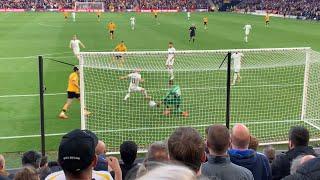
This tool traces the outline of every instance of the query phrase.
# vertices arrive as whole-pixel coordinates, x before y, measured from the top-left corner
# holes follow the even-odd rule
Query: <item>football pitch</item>
[[[83,13],[78,13],[76,23],[69,19],[65,21],[61,13],[0,13],[0,113],[0,152],[16,152],[40,148],[39,98],[38,93],[38,72],[37,55],[44,55],[44,77],[46,89],[45,104],[45,120],[47,137],[46,144],[48,150],[56,150],[62,134],[76,128],[80,128],[80,110],[78,102],[74,102],[69,112],[70,116],[68,120],[58,120],[58,115],[66,99],[67,78],[71,71],[71,67],[48,60],[55,59],[77,65],[77,60],[68,47],[70,40],[75,33],[87,47],[81,51],[111,51],[121,40],[125,41],[129,51],[166,50],[169,41],[173,41],[176,50],[227,49],[272,48],[297,47],[310,47],[314,50],[320,51],[319,23],[276,18],[272,18],[270,28],[265,28],[262,16],[243,15],[228,13],[192,13],[190,22],[186,18],[186,13],[159,13],[159,25],[150,14],[118,13],[109,13],[103,14],[101,22],[97,21],[95,14]],[[232,92],[232,97],[246,96],[246,98],[259,97],[257,93],[264,94],[263,98],[247,100],[256,104],[248,104],[242,102],[232,116],[239,114],[235,122],[249,123],[249,127],[258,138],[262,135],[272,138],[285,137],[291,124],[297,124],[301,122],[291,121],[284,123],[278,120],[298,120],[301,112],[301,101],[303,78],[303,69],[292,69],[288,68],[272,72],[279,75],[279,79],[270,79],[264,76],[263,70],[254,77],[250,76],[250,71],[243,74],[243,86],[258,86],[260,81],[264,81],[269,85],[275,85],[274,92],[267,88],[253,91],[241,90]],[[204,101],[217,101],[216,107],[203,107],[199,110],[190,108],[190,119],[178,119],[156,116],[161,123],[149,125],[152,127],[188,125],[204,124],[209,123],[210,119],[202,119],[197,122],[194,122],[193,113],[208,110],[217,110],[214,122],[224,123],[224,94],[215,92],[213,96],[205,97]],[[166,138],[172,129],[166,131],[159,131],[154,134],[134,131],[126,133],[128,139],[133,136],[154,136],[158,139]],[[117,24],[116,37],[113,41],[109,39],[106,24],[111,20]],[[194,44],[188,42],[188,28],[193,23],[197,24],[197,38]],[[124,128],[129,128],[134,124],[136,128],[149,122],[136,118],[138,114],[132,116]],[[249,22],[253,28],[249,38],[249,43],[243,43],[243,26]],[[119,102],[119,108],[129,108],[140,101],[134,97],[130,104],[124,105]],[[129,20],[131,16],[136,16],[136,29],[132,32]],[[208,30],[204,30],[201,19],[207,15],[209,19]],[[254,109],[264,114],[242,114],[249,108]],[[292,89],[285,86],[276,87],[283,82],[300,86]],[[186,102],[192,102],[192,91],[186,93]],[[278,117],[267,117],[269,111],[271,115],[273,111],[279,111]],[[262,101],[269,105],[262,110],[257,105]],[[127,137],[114,136],[116,144]],[[275,102],[281,97],[286,103],[286,107],[282,104]],[[225,85],[224,81],[216,81],[216,86],[221,87]],[[276,119],[267,125],[262,121]],[[201,74],[202,78],[208,78],[211,74]],[[255,119],[255,123],[250,123],[245,119]],[[293,74],[300,77],[290,81]],[[281,109],[289,111],[280,114]],[[152,111],[147,118],[153,118]],[[122,82],[122,84],[126,90],[127,84]],[[261,122],[256,120],[263,116],[268,118],[261,118]],[[224,75],[222,74],[217,76],[223,79]],[[129,118],[128,114],[121,114]],[[110,145],[115,142],[106,142]],[[121,93],[118,98],[123,98]],[[142,144],[149,142],[138,142]],[[282,93],[287,90],[287,94]],[[219,106],[223,106],[221,111]]]

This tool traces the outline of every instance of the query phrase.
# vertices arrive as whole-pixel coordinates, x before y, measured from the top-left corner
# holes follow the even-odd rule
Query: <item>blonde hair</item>
[[[27,166],[25,167],[15,175],[14,180],[40,180],[39,175],[35,168],[34,168],[30,166]]]

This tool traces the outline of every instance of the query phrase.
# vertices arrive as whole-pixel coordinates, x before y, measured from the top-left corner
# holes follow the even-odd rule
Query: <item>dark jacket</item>
[[[230,157],[218,156],[209,155],[208,158],[208,162],[204,163],[201,167],[201,174],[206,177],[210,179],[218,177],[218,178],[228,180],[253,180],[253,176],[249,169],[239,166],[235,164],[230,161]]]
[[[0,176],[0,180],[10,180],[7,176],[1,175]]]
[[[255,180],[271,180],[272,178],[271,169],[268,160],[265,156],[265,155],[258,153],[253,150],[250,149],[246,150],[242,150],[230,149],[228,152],[232,163],[233,163],[246,168],[250,170],[251,171],[253,175]]]
[[[128,164],[120,163],[120,167],[122,172],[122,179],[126,179],[126,175],[127,175],[129,171],[137,165],[136,163],[130,164]]]
[[[279,180],[284,177],[289,175],[290,173],[291,161],[300,155],[312,155],[317,156],[315,152],[312,148],[313,147],[303,146],[299,146],[284,153],[277,155],[271,166],[272,170],[272,176],[273,180]]]
[[[282,179],[285,180],[319,180],[320,178],[320,158],[318,157],[319,158],[312,159],[309,161],[305,163],[300,167],[297,169],[296,173],[295,173],[284,178]]]

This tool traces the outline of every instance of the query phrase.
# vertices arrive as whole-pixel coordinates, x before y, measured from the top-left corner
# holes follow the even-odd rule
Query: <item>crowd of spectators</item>
[[[113,179],[118,180],[127,179],[150,180],[156,179],[189,180],[203,179],[218,180],[236,180],[240,179],[247,180],[275,180],[282,179],[286,180],[305,179],[320,179],[320,158],[309,144],[309,132],[305,127],[299,126],[292,127],[288,133],[288,151],[275,155],[273,146],[265,146],[263,153],[257,152],[258,143],[258,139],[252,136],[249,129],[243,124],[235,124],[230,131],[225,125],[212,125],[206,128],[204,140],[197,130],[191,127],[179,127],[169,136],[167,140],[154,142],[149,146],[147,154],[143,160],[138,160],[137,155],[138,147],[136,143],[132,141],[124,141],[120,146],[120,162],[116,157],[110,156],[106,156],[107,148],[104,142],[99,139],[92,131],[75,129],[62,137],[59,147],[57,161],[49,162],[46,156],[42,156],[37,151],[29,151],[23,154],[21,162],[22,168],[14,173],[8,173],[5,167],[5,158],[0,154],[0,180],[7,180],[11,179],[18,180],[78,180],[80,179],[89,180],[93,179],[98,180]]]
[[[191,9],[208,8],[208,0],[180,0],[176,1],[172,0],[103,0],[98,2],[104,2],[105,6],[105,9],[109,10],[111,7],[115,9],[113,10],[119,11],[127,9],[132,9],[136,8],[145,9]],[[0,8],[5,8],[28,9],[49,9],[68,8],[72,8],[75,2],[71,0],[1,0]],[[77,0],[80,1],[88,2],[83,0]]]
[[[285,16],[290,15],[294,16],[298,16],[299,18],[314,19],[320,20],[320,1],[318,0],[266,0],[244,0],[236,6],[240,9],[244,9],[247,11],[264,10],[268,10],[268,11],[276,14],[280,14]]]

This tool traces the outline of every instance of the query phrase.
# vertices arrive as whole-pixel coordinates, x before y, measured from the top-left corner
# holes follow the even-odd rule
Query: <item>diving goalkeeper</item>
[[[180,106],[182,101],[181,94],[181,90],[179,86],[180,85],[175,85],[173,84],[173,80],[169,80],[169,88],[170,88],[163,100],[158,103],[158,107],[162,104],[164,104],[166,107],[165,111],[162,113],[167,116],[168,116],[172,113],[171,112],[170,106],[173,106],[175,110],[174,109],[175,113],[177,113],[183,115],[184,117],[188,117],[189,113],[185,111],[185,112],[181,110]]]

